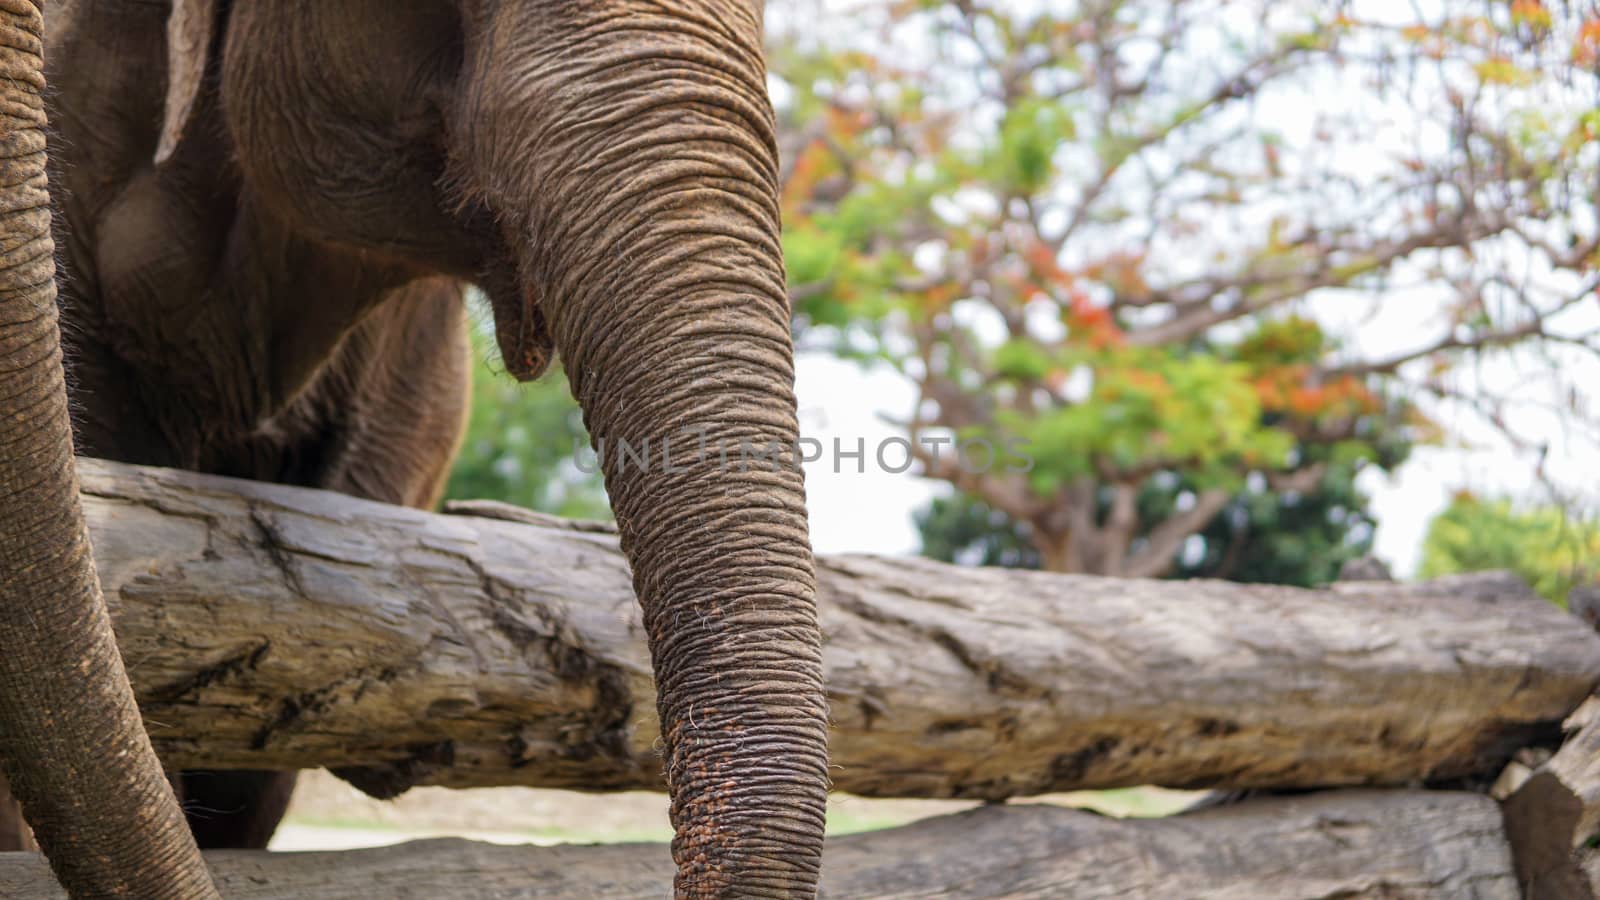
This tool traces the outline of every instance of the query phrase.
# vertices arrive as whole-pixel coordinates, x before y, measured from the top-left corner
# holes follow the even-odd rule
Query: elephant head
[[[746,448],[793,448],[797,439],[789,313],[780,251],[773,114],[766,96],[759,0],[341,0],[176,0],[168,27],[169,88],[152,158],[175,173],[208,162],[203,139],[224,128],[243,189],[300,235],[418,270],[474,281],[488,294],[506,367],[519,378],[533,378],[559,352],[598,448],[643,613],[654,664],[681,895],[806,896],[816,890],[826,795],[826,713],[801,473],[789,451],[781,464],[743,459]]]
[[[50,204],[46,186],[42,18],[38,0],[0,0],[0,686],[0,763],[57,875],[76,897],[213,898],[217,895],[142,726],[98,585],[78,496],[58,333]]]

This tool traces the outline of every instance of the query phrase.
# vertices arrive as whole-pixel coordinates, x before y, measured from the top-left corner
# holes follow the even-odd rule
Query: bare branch
[[[1195,502],[1186,510],[1178,512],[1151,530],[1139,551],[1129,558],[1121,573],[1129,577],[1153,578],[1167,574],[1175,564],[1177,554],[1186,538],[1205,527],[1233,498],[1234,492],[1219,488],[1212,488],[1195,495]]]

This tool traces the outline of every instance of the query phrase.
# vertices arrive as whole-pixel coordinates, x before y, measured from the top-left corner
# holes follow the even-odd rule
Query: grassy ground
[[[666,840],[671,837],[663,794],[643,792],[596,794],[522,788],[492,788],[463,791],[418,787],[392,802],[372,800],[323,771],[302,773],[289,814],[273,844],[274,850],[339,849],[390,844],[425,837],[458,836],[501,843],[595,843]],[[839,794],[829,800],[828,833],[843,834],[896,826],[925,817],[971,808],[972,801],[912,800],[878,800]],[[1129,788],[1111,791],[1051,795],[1020,802],[1047,802],[1093,809],[1111,816],[1152,816],[1169,814],[1189,802],[1194,794],[1150,788]]]

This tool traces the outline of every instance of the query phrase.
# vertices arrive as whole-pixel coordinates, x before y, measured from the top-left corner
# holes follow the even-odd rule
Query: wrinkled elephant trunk
[[[0,0],[0,760],[40,844],[62,882],[75,897],[215,898],[214,888],[142,726],[98,586],[78,497],[60,353],[45,165],[41,14],[36,0]]]
[[[681,895],[808,896],[816,889],[826,797],[826,733],[813,579],[800,474],[796,468],[756,457],[795,444],[791,372],[771,361],[786,359],[788,337],[781,307],[753,286],[739,290],[729,273],[757,267],[731,240],[719,249],[669,263],[673,271],[651,271],[653,289],[678,295],[646,306],[643,322],[624,315],[612,334],[590,327],[573,340],[558,339],[597,445],[643,609],[657,683]]]
[[[517,322],[545,328],[563,358],[597,448],[640,598],[655,667],[673,820],[679,896],[812,896],[819,873],[826,795],[826,713],[802,477],[793,453],[797,435],[789,312],[779,243],[774,126],[766,92],[759,3],[573,3],[516,32],[538,57],[530,67],[481,60],[475,167],[518,250],[523,311],[496,317],[509,366],[537,359]]]

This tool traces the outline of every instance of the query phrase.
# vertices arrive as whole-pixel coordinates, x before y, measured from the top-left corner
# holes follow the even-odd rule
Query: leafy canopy
[[[974,473],[924,453],[922,467],[1022,527],[1046,567],[1143,576],[1174,572],[1184,545],[1265,480],[1274,494],[1307,492],[1335,467],[1389,467],[1404,457],[1390,449],[1442,437],[1428,411],[1459,407],[1507,428],[1506,402],[1471,376],[1492,355],[1528,345],[1548,349],[1546,375],[1559,381],[1564,357],[1600,352],[1597,335],[1574,326],[1573,313],[1593,300],[1599,244],[1591,176],[1600,164],[1600,18],[1563,3],[1450,0],[1421,5],[1311,0],[1084,0],[1050,4],[970,1],[869,4],[850,11],[778,10],[772,59],[783,162],[784,244],[800,334],[807,345],[902,372],[920,391],[903,425],[914,444],[950,434],[1030,447],[1031,471]],[[1355,341],[1361,321],[1409,304],[1430,310],[1394,340]],[[1154,478],[1180,487],[1164,508],[1146,504]]]
[[[1486,499],[1462,492],[1431,522],[1424,538],[1420,574],[1424,577],[1498,569],[1510,570],[1526,580],[1540,595],[1563,606],[1572,587],[1600,582],[1600,524],[1579,519],[1557,506],[1520,506],[1505,498]]]

